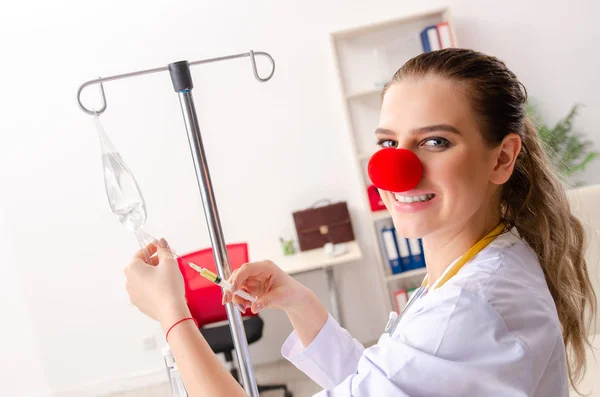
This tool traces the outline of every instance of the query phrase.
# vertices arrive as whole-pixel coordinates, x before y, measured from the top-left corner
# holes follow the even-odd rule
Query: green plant
[[[591,162],[598,157],[599,153],[593,150],[593,142],[584,138],[584,135],[573,130],[573,123],[581,105],[575,104],[566,116],[557,122],[552,128],[542,122],[535,106],[528,102],[526,105],[526,112],[536,126],[538,134],[542,141],[547,154],[556,169],[564,180],[569,180],[577,174],[581,173],[586,167]],[[577,185],[580,183],[572,182],[573,184]]]

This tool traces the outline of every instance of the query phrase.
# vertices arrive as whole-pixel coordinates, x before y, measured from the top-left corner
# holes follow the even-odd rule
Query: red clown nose
[[[410,190],[416,187],[421,180],[423,169],[422,164],[419,159],[412,151],[406,149],[386,148],[378,151],[370,158],[368,165],[368,175],[374,185],[380,189],[392,192],[402,192]]]

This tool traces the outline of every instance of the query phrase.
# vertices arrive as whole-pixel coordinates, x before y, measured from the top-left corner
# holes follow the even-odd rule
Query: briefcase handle
[[[315,209],[313,208],[317,208],[319,203],[324,203],[324,205],[320,205],[320,206],[324,206],[327,205],[332,204],[332,201],[329,199],[321,199],[312,204],[314,205],[312,205],[310,208]]]
[[[306,232],[310,232],[319,231],[319,233],[324,235],[329,233],[329,229],[333,227],[344,225],[350,223],[350,220],[344,220],[344,221],[332,223],[328,225],[324,225],[311,227],[309,228],[299,229],[298,231],[306,233]]]

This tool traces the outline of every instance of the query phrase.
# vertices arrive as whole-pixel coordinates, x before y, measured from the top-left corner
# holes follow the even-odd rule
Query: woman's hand
[[[232,284],[233,293],[241,288],[251,295],[257,296],[257,300],[251,305],[252,312],[257,313],[264,308],[278,308],[285,311],[301,342],[305,347],[309,345],[323,327],[328,318],[328,313],[312,291],[298,282],[272,262],[267,260],[261,262],[247,263],[232,273],[228,281]],[[249,302],[230,292],[225,292],[222,303],[234,302],[244,312],[251,302]]]
[[[189,316],[189,310],[186,303],[185,296],[184,280],[178,265],[166,241],[162,238],[157,245],[151,244],[147,246],[152,263],[148,264],[144,260],[143,250],[138,251],[130,263],[125,267],[124,271],[126,278],[126,288],[131,302],[143,313],[167,326],[180,319]]]
[[[258,298],[253,304],[238,296],[226,291],[223,297],[223,304],[227,303],[231,301],[243,312],[250,306],[253,313],[257,313],[264,308],[277,308],[286,311],[298,304],[301,300],[307,289],[271,261],[266,260],[258,262],[246,263],[233,272],[228,281],[232,284],[232,288],[233,292],[241,289]]]

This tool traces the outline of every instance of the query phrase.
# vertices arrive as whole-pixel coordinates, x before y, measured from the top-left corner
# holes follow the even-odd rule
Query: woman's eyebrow
[[[387,135],[391,135],[393,136],[397,135],[395,132],[389,129],[383,128],[378,128],[375,130],[375,134]]]
[[[416,128],[411,130],[411,134],[419,134],[437,131],[445,131],[460,135],[460,131],[454,127],[450,125],[446,124],[440,124],[436,125],[429,126]],[[375,130],[375,134],[388,135],[396,136],[398,134],[392,130],[385,128],[378,128]]]
[[[439,125],[434,125],[430,126],[422,127],[411,130],[411,133],[416,134],[431,132],[436,131],[444,131],[449,132],[460,135],[460,131],[451,125],[445,124],[437,124]]]

